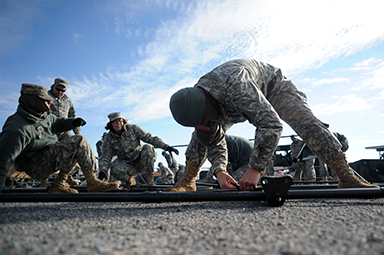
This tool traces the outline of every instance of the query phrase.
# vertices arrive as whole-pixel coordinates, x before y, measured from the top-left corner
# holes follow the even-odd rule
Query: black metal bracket
[[[260,182],[262,186],[269,206],[273,206],[275,207],[282,206],[284,203],[288,193],[288,191],[293,182],[293,180],[292,176],[288,175],[284,176],[262,176],[260,180]]]

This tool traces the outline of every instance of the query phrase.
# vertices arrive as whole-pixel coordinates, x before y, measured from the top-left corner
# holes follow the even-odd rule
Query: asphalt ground
[[[47,254],[108,254],[112,255],[127,254],[283,254],[384,254],[384,198],[307,198],[305,199],[287,199],[282,207],[270,207],[266,201],[226,201],[149,203],[131,202],[34,202],[0,203],[0,255],[14,254],[20,255]]]

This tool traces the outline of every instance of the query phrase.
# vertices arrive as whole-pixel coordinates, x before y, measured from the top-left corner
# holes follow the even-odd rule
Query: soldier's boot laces
[[[200,168],[195,164],[190,161],[186,161],[185,171],[183,175],[179,181],[171,188],[166,191],[177,192],[197,191],[196,190],[196,182],[195,180],[200,170]]]
[[[155,185],[154,180],[154,174],[153,172],[151,173],[146,173],[147,181],[147,185],[152,186],[154,186]]]
[[[72,177],[74,176],[68,175],[67,183],[71,186],[75,186],[79,185],[79,182],[74,178]]]
[[[338,188],[372,188],[377,187],[379,186],[373,185],[372,185],[364,181],[359,179],[353,172],[350,168],[345,157],[345,154],[341,154],[337,156],[336,156],[332,162],[331,161],[330,167],[337,175],[339,178]]]
[[[85,178],[87,182],[87,191],[90,192],[105,192],[113,190],[119,189],[119,184],[115,182],[110,183],[97,179],[93,172],[92,173],[88,173],[84,174]]]
[[[70,188],[66,183],[69,174],[62,172],[60,172],[54,182],[50,185],[49,192],[50,193],[77,193],[79,192],[75,189]]]

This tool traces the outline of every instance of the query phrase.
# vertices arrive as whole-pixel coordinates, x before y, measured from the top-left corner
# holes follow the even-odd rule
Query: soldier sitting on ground
[[[49,112],[52,98],[48,94],[48,89],[43,86],[23,82],[19,99],[19,105],[15,114],[11,115],[6,121],[0,134],[0,191],[11,165],[14,164],[15,171],[24,171],[31,177],[37,180],[45,179],[51,174],[59,169],[60,171],[58,176],[49,188],[49,193],[78,193],[78,191],[69,187],[66,183],[69,173],[78,162],[85,176],[87,183],[87,190],[90,192],[103,192],[119,188],[117,183],[108,183],[101,181],[95,177],[94,173],[97,165],[96,159],[88,142],[84,136],[80,135],[75,135],[59,142],[56,133],[67,131],[86,124],[84,120],[80,118],[59,118]]]

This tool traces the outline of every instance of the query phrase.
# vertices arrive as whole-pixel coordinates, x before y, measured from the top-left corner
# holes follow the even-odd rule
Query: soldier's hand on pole
[[[234,186],[239,184],[226,172],[224,171],[218,171],[216,174],[216,176],[220,185],[221,188],[224,189],[237,189],[236,186]],[[230,181],[231,185],[229,183]],[[234,183],[235,185],[233,185]]]

